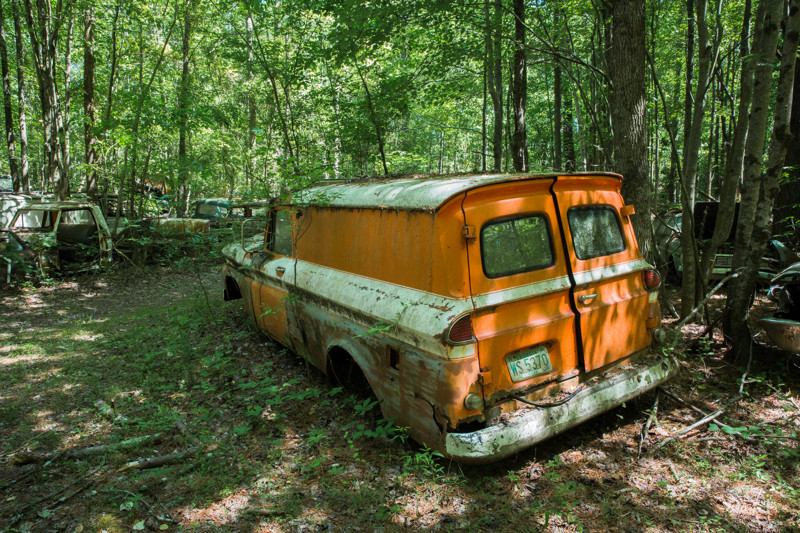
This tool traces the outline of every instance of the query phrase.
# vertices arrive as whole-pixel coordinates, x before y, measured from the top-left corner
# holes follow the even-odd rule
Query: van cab
[[[301,191],[271,209],[264,238],[227,246],[223,271],[226,300],[240,298],[256,328],[300,354],[336,382],[359,381],[378,398],[383,415],[408,430],[412,438],[461,462],[484,463],[506,457],[612,408],[664,382],[678,369],[674,358],[649,353],[653,332],[660,326],[659,275],[640,255],[631,223],[632,206],[624,205],[620,192],[622,176],[609,173],[584,174],[484,175],[326,182]]]

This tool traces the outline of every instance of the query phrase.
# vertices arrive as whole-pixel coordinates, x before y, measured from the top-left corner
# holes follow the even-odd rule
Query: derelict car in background
[[[678,281],[682,273],[683,261],[681,245],[683,213],[674,211],[657,216],[653,221],[655,241],[659,256],[665,263],[664,273],[670,279]],[[767,283],[782,269],[798,259],[787,246],[777,239],[769,239],[758,275],[758,280],[763,283]],[[710,240],[713,235],[719,204],[718,202],[700,202],[695,205],[694,218],[695,235],[698,241]],[[728,239],[718,250],[713,262],[709,280],[723,279],[732,270],[735,233],[733,229]],[[738,216],[739,204],[736,204],[733,226],[734,230]]]

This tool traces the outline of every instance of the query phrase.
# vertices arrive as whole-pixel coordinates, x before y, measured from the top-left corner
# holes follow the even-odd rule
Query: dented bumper
[[[535,444],[561,433],[650,390],[665,382],[677,372],[678,366],[676,359],[670,356],[633,363],[629,368],[613,376],[599,375],[587,381],[583,389],[567,402],[557,406],[541,408],[536,407],[521,409],[503,415],[497,424],[469,433],[447,433],[445,444],[447,455],[460,462],[477,464],[495,461],[509,456]]]

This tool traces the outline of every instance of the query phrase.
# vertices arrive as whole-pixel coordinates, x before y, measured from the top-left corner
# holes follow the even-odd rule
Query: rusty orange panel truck
[[[226,300],[241,298],[256,327],[305,358],[336,382],[357,374],[379,400],[383,415],[406,429],[414,439],[463,463],[485,463],[506,457],[617,406],[661,384],[677,371],[674,358],[650,353],[652,334],[660,324],[659,275],[641,256],[629,218],[633,211],[620,197],[621,175],[606,173],[560,175],[493,175],[330,182],[300,191],[283,204],[271,208],[266,235],[227,246],[223,271]]]

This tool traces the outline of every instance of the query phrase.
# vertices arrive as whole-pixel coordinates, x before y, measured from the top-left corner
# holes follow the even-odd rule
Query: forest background
[[[217,196],[245,199],[269,198],[317,180],[375,175],[503,171],[615,171],[624,175],[623,194],[638,210],[633,219],[644,256],[663,263],[652,244],[651,214],[680,207],[687,227],[697,200],[719,199],[721,206],[714,238],[705,243],[683,238],[682,316],[704,299],[709,261],[731,232],[736,230],[735,283],[726,328],[743,347],[750,335],[745,321],[758,265],[770,235],[776,198],[781,231],[793,238],[796,207],[799,202],[797,137],[800,121],[795,68],[800,21],[797,0],[561,1],[488,0],[468,3],[437,0],[391,2],[286,0],[277,2],[229,1],[169,1],[3,0],[0,20],[6,151],[15,191],[51,191],[61,199],[78,190],[94,197],[117,193],[131,216],[141,216],[147,194],[168,191],[174,212],[183,217],[191,198]],[[733,204],[741,199],[741,216],[733,229]]]

